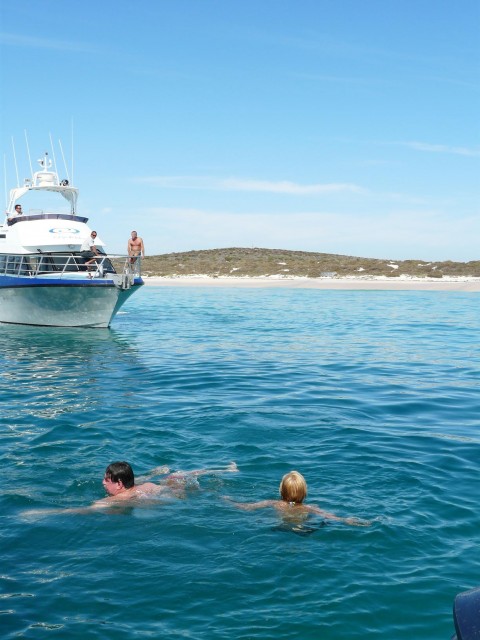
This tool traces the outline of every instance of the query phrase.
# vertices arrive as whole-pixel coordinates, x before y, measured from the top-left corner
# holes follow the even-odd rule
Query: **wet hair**
[[[288,502],[302,503],[307,496],[307,485],[303,476],[298,471],[292,471],[283,476],[280,484],[279,491],[282,499]]]
[[[114,462],[108,466],[105,472],[105,476],[113,482],[121,481],[126,489],[128,489],[134,486],[134,475],[133,470],[129,463],[123,461],[121,462]]]

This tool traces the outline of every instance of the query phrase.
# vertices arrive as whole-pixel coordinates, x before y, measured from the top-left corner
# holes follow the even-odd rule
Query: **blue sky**
[[[35,0],[0,3],[1,103],[0,149],[6,156],[8,186],[15,186],[11,140],[13,135],[21,177],[29,176],[24,130],[34,159],[50,148],[50,132],[55,142],[60,139],[69,164],[73,126],[74,181],[80,189],[79,212],[88,216],[111,252],[124,252],[132,228],[144,238],[147,254],[236,246],[303,250],[383,258],[469,261],[479,259],[480,203],[480,0],[140,0]]]

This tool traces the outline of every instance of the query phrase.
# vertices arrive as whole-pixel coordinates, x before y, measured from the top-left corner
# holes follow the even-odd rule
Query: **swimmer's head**
[[[124,487],[128,489],[134,486],[134,474],[132,468],[129,463],[125,462],[114,462],[108,466],[105,472],[105,479],[107,479],[114,483],[121,481]]]
[[[283,476],[280,484],[279,491],[282,499],[288,502],[302,503],[307,496],[307,485],[303,476],[298,471],[292,471]]]

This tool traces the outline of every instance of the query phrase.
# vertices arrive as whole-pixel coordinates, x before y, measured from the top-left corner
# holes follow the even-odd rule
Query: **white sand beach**
[[[376,277],[314,278],[290,277],[273,276],[236,278],[232,277],[213,277],[200,275],[196,276],[154,277],[144,276],[145,285],[156,286],[195,287],[200,286],[254,288],[299,288],[333,290],[348,290],[435,291],[475,292],[480,292],[480,278],[454,277],[441,279],[427,278],[400,277],[396,278]]]

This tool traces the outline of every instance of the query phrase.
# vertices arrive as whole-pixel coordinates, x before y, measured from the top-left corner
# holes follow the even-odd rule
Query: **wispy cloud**
[[[357,185],[349,183],[302,184],[289,181],[280,181],[276,182],[241,178],[225,178],[186,176],[153,176],[133,178],[135,182],[154,185],[165,188],[210,190],[221,191],[231,191],[260,192],[293,195],[306,195],[336,193],[346,192],[351,193],[367,193],[367,190]]]
[[[448,145],[427,143],[415,141],[410,141],[402,144],[413,149],[424,152],[437,153],[475,157],[480,157],[480,149],[475,149],[463,147],[453,147]]]
[[[273,33],[251,29],[247,32],[242,32],[238,37],[247,37],[252,41],[266,45],[311,52],[311,53],[334,58],[347,59],[374,61],[378,63],[379,59],[420,64],[445,63],[445,58],[434,55],[419,55],[410,48],[403,50],[396,50],[389,47],[380,47],[374,46],[370,43],[360,44],[356,41],[342,39],[323,32],[307,30],[297,36],[272,34]]]
[[[365,86],[380,85],[384,86],[393,84],[390,80],[361,76],[349,76],[317,74],[298,73],[300,74],[295,74],[295,77],[312,82],[316,82],[336,84],[358,85]]]
[[[83,53],[97,54],[101,52],[101,48],[94,44],[42,38],[2,32],[0,35],[0,43],[7,46],[24,47],[39,49],[45,49]]]

